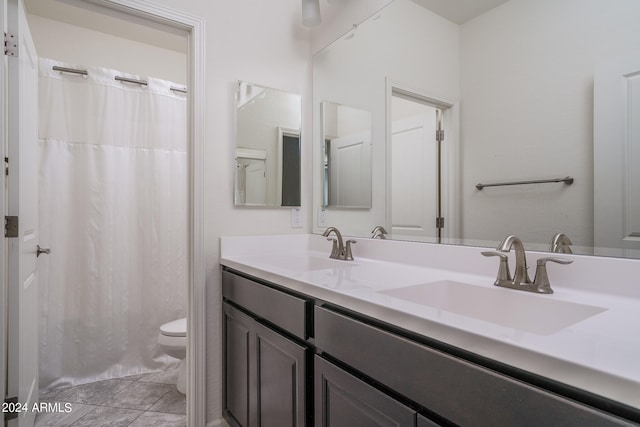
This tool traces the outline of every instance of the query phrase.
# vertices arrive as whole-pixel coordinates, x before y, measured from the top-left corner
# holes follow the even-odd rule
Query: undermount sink
[[[379,293],[404,300],[511,328],[540,335],[549,335],[602,312],[606,310],[605,308],[553,299],[553,296],[532,295],[521,291],[472,285],[454,281],[444,280],[383,291]]]

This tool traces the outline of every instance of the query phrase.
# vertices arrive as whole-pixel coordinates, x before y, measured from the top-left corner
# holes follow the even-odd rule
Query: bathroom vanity
[[[425,269],[416,259],[403,252],[399,242],[359,242],[354,262],[330,260],[320,249],[331,247],[319,236],[282,236],[254,238],[222,238],[223,328],[223,406],[226,420],[232,425],[324,425],[331,426],[370,425],[432,426],[441,425],[635,425],[640,423],[638,372],[612,375],[601,360],[586,367],[584,360],[572,358],[570,346],[579,352],[607,353],[606,346],[615,342],[598,342],[598,315],[604,329],[616,318],[637,311],[637,301],[613,296],[610,301],[589,294],[580,299],[576,291],[561,289],[562,274],[557,274],[558,290],[549,313],[541,312],[537,316],[557,316],[555,311],[569,313],[555,326],[542,320],[539,327],[506,307],[498,320],[487,318],[482,310],[463,314],[464,305],[451,304],[437,308],[415,303],[424,287],[418,283],[428,279],[428,289],[455,289],[448,298],[469,292],[473,300],[469,307],[483,304],[485,296],[513,305],[555,296],[528,295],[529,300],[521,300],[518,291],[493,288],[491,275],[478,275],[497,267],[480,256],[477,248],[437,248],[438,252],[461,249],[458,260],[478,251],[479,263],[465,262],[458,272],[447,270],[449,254],[439,261],[435,252],[421,262],[424,266],[434,262],[440,269]],[[637,337],[628,337],[625,357],[638,357]],[[591,347],[583,347],[580,323],[589,322]],[[553,348],[568,340],[572,341],[564,348]],[[585,303],[600,299],[600,307]],[[429,294],[431,305],[440,297]],[[611,369],[625,369],[623,361]],[[509,327],[509,317],[514,317],[516,323]],[[505,317],[505,325],[496,324]]]

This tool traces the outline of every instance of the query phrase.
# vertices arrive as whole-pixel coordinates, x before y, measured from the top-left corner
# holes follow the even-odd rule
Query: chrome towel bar
[[[487,184],[482,184],[480,183],[476,185],[477,190],[481,190],[486,187],[502,186],[517,185],[536,184],[543,183],[552,183],[563,182],[568,185],[572,184],[574,181],[573,177],[568,176],[563,178],[557,178],[537,180],[519,181],[508,182]]]

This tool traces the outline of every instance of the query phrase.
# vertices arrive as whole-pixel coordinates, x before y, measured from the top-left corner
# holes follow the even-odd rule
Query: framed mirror
[[[272,207],[299,207],[301,203],[301,154],[300,137],[301,115],[301,95],[245,82],[239,81],[237,85],[236,101],[235,181],[234,200],[235,206]]]
[[[314,126],[314,231],[319,232],[327,225],[338,226],[343,233],[365,237],[379,224],[389,230],[414,228],[418,218],[429,227],[443,224],[441,240],[430,232],[390,233],[389,238],[495,247],[507,234],[517,234],[531,250],[551,250],[554,236],[562,232],[570,238],[572,253],[640,258],[640,219],[636,155],[640,150],[637,113],[640,102],[640,27],[640,2],[630,0],[577,2],[572,0],[503,0],[465,15],[464,2],[447,2],[450,10],[428,0],[395,0],[313,56],[314,121],[320,121],[324,100],[357,107],[372,113],[372,208],[359,211],[324,210],[324,166],[326,154],[322,126]],[[399,92],[402,98],[425,100],[443,113],[442,157],[429,171],[441,175],[441,184],[419,203],[394,206],[400,188],[409,188],[410,182],[438,182],[434,176],[396,176],[396,171],[425,173],[426,167],[403,168],[393,145],[401,106],[395,101]],[[441,209],[423,207],[439,199]]]
[[[323,101],[321,105],[322,111],[323,171],[323,207],[328,207],[346,209],[371,209],[372,192],[371,179],[371,112],[328,101]]]

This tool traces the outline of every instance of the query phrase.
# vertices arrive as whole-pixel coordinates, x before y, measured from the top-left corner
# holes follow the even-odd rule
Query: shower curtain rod
[[[55,71],[75,74],[87,76],[88,72],[87,70],[77,69],[59,66],[54,66],[51,68]],[[148,85],[148,81],[142,80],[134,79],[122,76],[115,76],[114,79],[118,81],[138,84],[146,86]],[[173,86],[169,88],[172,91],[183,93],[187,93],[187,89]]]

